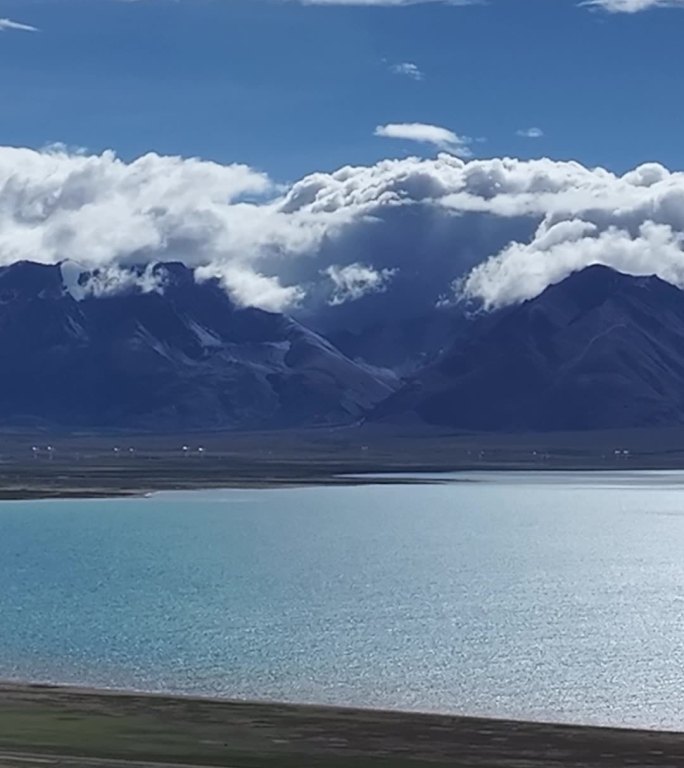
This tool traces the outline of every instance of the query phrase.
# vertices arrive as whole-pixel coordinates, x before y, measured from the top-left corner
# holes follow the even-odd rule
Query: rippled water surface
[[[465,475],[459,484],[161,494],[148,499],[0,503],[0,677],[239,697],[277,699],[626,725],[684,727],[684,475],[672,473],[594,474],[497,474]]]

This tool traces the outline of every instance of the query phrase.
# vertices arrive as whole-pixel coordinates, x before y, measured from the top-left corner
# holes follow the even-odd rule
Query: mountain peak
[[[648,289],[671,295],[680,293],[678,289],[655,275],[633,276],[600,264],[595,264],[575,272],[560,282],[550,286],[538,297],[532,301],[539,305],[549,302],[556,303],[571,302],[584,311],[598,306],[609,300],[614,300],[621,296],[634,295],[644,289]]]
[[[379,406],[375,417],[391,419],[406,413],[415,413],[428,422],[462,429],[517,430],[581,429],[648,426],[684,422],[684,292],[657,277],[634,277],[597,265],[574,274],[524,304],[486,318],[466,342],[455,345],[433,366],[421,372],[407,387]]]
[[[54,296],[60,295],[62,288],[62,283],[59,265],[49,265],[26,261],[20,261],[7,266],[0,267],[0,293],[9,292],[15,296],[21,295],[26,297],[47,294]]]

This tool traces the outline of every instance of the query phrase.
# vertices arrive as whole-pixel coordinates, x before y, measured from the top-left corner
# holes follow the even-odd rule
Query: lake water
[[[146,690],[437,711],[575,722],[684,728],[684,473],[638,473],[630,474],[472,474],[458,484],[160,494],[147,499],[0,503],[0,677]]]

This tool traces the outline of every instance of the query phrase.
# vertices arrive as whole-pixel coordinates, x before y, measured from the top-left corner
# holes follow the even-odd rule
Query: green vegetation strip
[[[54,757],[58,766],[89,766],[89,759],[106,768],[116,760],[139,764],[218,766],[229,768],[413,768],[443,765],[455,768],[615,768],[634,766],[641,768],[672,768],[684,766],[684,735],[674,734],[573,727],[411,714],[263,704],[234,703],[166,697],[111,694],[31,686],[0,686],[0,766],[30,766],[33,760],[39,766],[41,757]]]

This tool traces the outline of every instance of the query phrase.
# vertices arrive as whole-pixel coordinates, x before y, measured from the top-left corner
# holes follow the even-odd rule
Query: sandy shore
[[[372,768],[416,768],[420,766],[449,766],[455,768],[619,768],[634,766],[641,768],[681,768],[684,764],[684,734],[541,724],[422,714],[212,700],[31,685],[0,684],[0,766],[58,766],[159,765],[224,766],[228,768]]]

